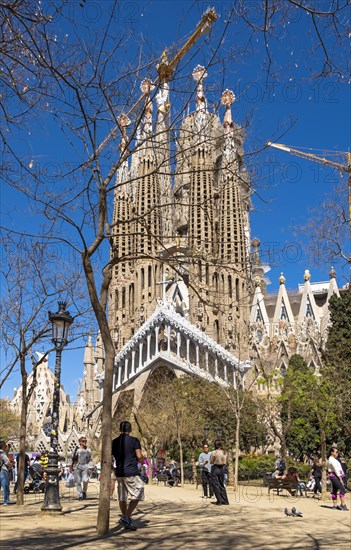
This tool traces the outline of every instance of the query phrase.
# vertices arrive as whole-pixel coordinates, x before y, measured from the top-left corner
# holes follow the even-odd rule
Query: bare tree
[[[61,276],[57,278],[57,249],[52,249],[42,242],[27,242],[24,237],[17,238],[13,235],[7,235],[3,238],[4,246],[4,251],[0,274],[2,281],[3,295],[0,311],[0,340],[7,359],[1,370],[0,388],[19,366],[21,381],[21,412],[20,419],[17,504],[23,504],[24,467],[27,431],[28,408],[37,384],[37,368],[46,359],[51,347],[49,335],[51,331],[48,318],[49,307],[56,308],[58,299],[65,297],[78,304],[80,300],[77,290],[77,280],[76,273],[71,272],[61,264],[62,269]],[[34,357],[33,348],[41,344],[45,345],[47,351],[38,360]],[[31,383],[28,385],[28,360],[31,367]]]
[[[311,212],[311,216],[305,226],[300,229],[309,238],[309,250],[312,261],[317,265],[325,264],[327,262],[334,266],[341,264],[342,268],[350,262],[351,258],[351,247],[350,249],[351,238],[350,203],[350,199],[346,182],[337,186],[333,193],[329,193],[321,203]],[[350,273],[345,273],[345,280],[349,281]]]

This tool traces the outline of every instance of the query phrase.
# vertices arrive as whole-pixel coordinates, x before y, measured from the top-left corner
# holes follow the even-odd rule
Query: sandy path
[[[350,530],[351,524],[351,512],[333,511],[329,500],[323,503],[314,499],[272,495],[268,499],[267,488],[240,487],[240,494],[229,493],[230,505],[219,507],[212,505],[210,500],[202,500],[200,488],[187,484],[184,488],[169,488],[159,485],[146,486],[146,500],[140,506],[134,520],[138,528],[136,532],[126,531],[118,525],[119,513],[118,502],[111,502],[110,531],[107,536],[98,536],[95,529],[98,503],[97,499],[98,487],[97,482],[91,482],[87,501],[75,501],[75,492],[64,488],[61,501],[64,513],[57,515],[45,515],[40,511],[42,496],[28,495],[24,506],[1,506],[1,550],[9,549],[34,550],[38,549],[59,550],[68,549],[95,550],[122,549],[145,550],[162,548],[162,550],[215,549],[286,550],[290,549],[313,550],[327,549],[351,550]],[[295,506],[303,513],[303,518],[286,517],[283,510]],[[350,509],[350,495],[347,494],[347,504]]]

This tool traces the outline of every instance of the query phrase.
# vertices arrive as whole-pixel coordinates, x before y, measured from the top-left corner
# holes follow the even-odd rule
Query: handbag
[[[75,476],[73,472],[69,473],[69,474],[65,483],[65,487],[70,488],[76,487],[75,486]]]

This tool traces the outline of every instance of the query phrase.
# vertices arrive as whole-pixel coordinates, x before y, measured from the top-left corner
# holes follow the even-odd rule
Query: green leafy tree
[[[288,421],[289,427],[287,434],[287,442],[295,436],[293,445],[297,446],[307,436],[316,435],[316,445],[319,438],[319,445],[322,462],[324,466],[323,471],[323,490],[325,494],[326,484],[327,443],[331,443],[338,429],[338,420],[335,411],[334,400],[331,391],[331,382],[326,376],[317,376],[309,369],[301,356],[293,355],[290,360],[281,395],[282,408],[281,413],[282,423]],[[311,430],[311,425],[318,426],[318,438],[314,426]]]
[[[301,459],[306,455],[314,455],[318,449],[320,444],[319,433],[319,427],[315,409],[311,403],[314,388],[317,382],[316,376],[308,366],[301,356],[297,355],[293,355],[289,362],[289,367],[284,378],[280,400],[282,405],[281,414],[281,420],[283,425],[288,428],[286,435],[286,444],[290,451],[296,456]]]
[[[20,431],[20,417],[13,412],[8,401],[4,399],[0,399],[0,440],[8,441],[11,440],[18,440]]]
[[[348,438],[351,438],[351,329],[351,288],[342,293],[340,297],[334,295],[330,300],[329,305],[331,326],[330,326],[326,349],[323,358],[324,365],[322,369],[322,376],[327,380],[330,391],[334,401],[335,413],[341,426]]]

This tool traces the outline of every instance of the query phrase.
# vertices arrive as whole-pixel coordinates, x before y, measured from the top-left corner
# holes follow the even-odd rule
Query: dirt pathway
[[[15,549],[28,550],[46,549],[51,550],[77,549],[82,550],[103,550],[116,549],[151,550],[155,549],[170,550],[216,549],[285,550],[295,549],[308,550],[321,550],[326,549],[351,550],[350,530],[351,522],[350,512],[333,511],[329,500],[324,503],[310,498],[297,498],[275,495],[268,498],[267,488],[240,487],[240,494],[229,493],[230,505],[219,507],[213,505],[211,500],[202,500],[200,490],[189,484],[184,487],[169,488],[162,486],[146,486],[146,500],[140,506],[134,520],[138,528],[136,532],[126,531],[118,525],[119,513],[118,502],[111,502],[110,531],[107,536],[97,536],[96,528],[98,484],[92,482],[89,487],[88,499],[84,501],[75,500],[74,490],[63,489],[62,499],[63,513],[58,515],[45,515],[40,511],[42,496],[28,495],[24,506],[1,506],[1,550]],[[297,507],[303,514],[302,518],[284,516],[284,508]],[[347,495],[347,504],[350,509],[350,495]]]

